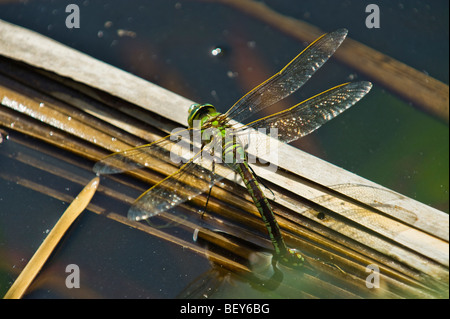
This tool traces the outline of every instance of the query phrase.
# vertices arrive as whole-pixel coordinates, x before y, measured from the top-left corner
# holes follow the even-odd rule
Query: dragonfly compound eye
[[[200,104],[193,104],[189,107],[188,112],[188,114],[191,114],[195,108],[196,109],[199,105],[200,107]]]

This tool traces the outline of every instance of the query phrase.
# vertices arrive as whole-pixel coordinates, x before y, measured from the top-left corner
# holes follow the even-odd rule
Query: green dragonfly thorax
[[[233,130],[229,130],[232,126],[229,122],[229,118],[224,114],[217,112],[214,106],[210,104],[194,104],[189,107],[188,123],[190,128],[199,129],[201,130],[201,140],[203,146],[211,142],[215,136],[220,139],[221,153],[222,161],[231,167],[238,162],[246,159],[244,148],[242,146],[237,140],[233,133]]]

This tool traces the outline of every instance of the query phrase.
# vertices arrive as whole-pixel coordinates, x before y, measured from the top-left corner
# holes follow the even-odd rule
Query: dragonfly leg
[[[201,218],[203,219],[204,215],[206,212],[207,206],[209,202],[209,198],[210,198],[213,185],[212,185],[209,190],[207,198],[205,205],[201,214]]]
[[[207,205],[208,205],[212,190],[212,189],[214,185],[215,161],[213,161],[212,164],[212,175],[211,182],[208,193],[205,205],[202,213],[201,214],[201,218],[203,219],[205,212],[206,214]]]

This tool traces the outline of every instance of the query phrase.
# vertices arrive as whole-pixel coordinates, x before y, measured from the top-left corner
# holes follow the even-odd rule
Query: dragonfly
[[[304,263],[304,258],[299,250],[287,247],[272,208],[260,185],[259,180],[248,162],[247,147],[251,140],[249,136],[261,129],[269,130],[280,142],[289,143],[312,132],[356,103],[370,91],[372,84],[365,81],[344,83],[329,89],[289,108],[271,115],[263,117],[246,124],[240,124],[260,111],[289,96],[305,84],[311,77],[335,52],[347,36],[348,31],[344,28],[323,35],[309,45],[280,71],[253,89],[236,102],[226,113],[219,113],[212,104],[194,104],[189,107],[188,116],[188,128],[169,135],[151,143],[109,155],[94,165],[94,171],[98,174],[113,174],[152,166],[155,158],[163,162],[169,158],[178,164],[176,171],[153,186],[137,198],[128,211],[128,218],[132,220],[142,220],[152,217],[168,210],[203,193],[210,192],[213,185],[232,172],[240,176],[262,218],[274,249],[274,259],[291,268],[300,268]],[[190,151],[177,153],[174,149],[184,141]]]

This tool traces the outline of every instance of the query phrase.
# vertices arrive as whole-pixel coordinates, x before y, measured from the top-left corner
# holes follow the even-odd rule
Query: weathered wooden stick
[[[99,184],[99,177],[95,177],[87,184],[66,210],[45,239],[13,284],[5,295],[3,299],[20,299],[41,269],[52,252],[63,236],[75,220],[84,210],[89,203],[92,197],[95,193]]]

